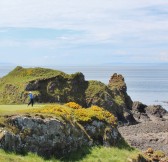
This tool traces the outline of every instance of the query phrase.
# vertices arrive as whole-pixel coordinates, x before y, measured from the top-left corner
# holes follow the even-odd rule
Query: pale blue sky
[[[122,63],[168,63],[168,0],[117,0],[34,0],[0,0],[0,63],[10,62],[19,65],[39,66],[42,65],[100,65]]]

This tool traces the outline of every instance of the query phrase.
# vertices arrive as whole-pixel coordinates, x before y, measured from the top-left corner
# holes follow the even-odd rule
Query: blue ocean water
[[[158,66],[131,66],[128,65],[124,66],[60,66],[48,67],[50,68],[60,70],[64,72],[69,74],[77,72],[81,72],[85,75],[85,79],[88,80],[98,80],[106,84],[108,84],[110,77],[115,73],[121,74],[124,76],[126,84],[127,84],[127,93],[129,94],[133,101],[140,101],[147,105],[158,104],[162,105],[162,106],[168,110],[168,66],[166,65],[162,66],[156,65]],[[5,75],[12,70],[12,67],[0,67],[0,77],[4,76]]]

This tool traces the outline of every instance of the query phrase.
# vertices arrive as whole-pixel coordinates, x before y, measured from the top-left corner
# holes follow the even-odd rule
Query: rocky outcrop
[[[119,105],[121,105],[127,108],[127,109],[131,109],[132,107],[132,103],[133,103],[130,97],[131,96],[128,96],[127,92],[127,88],[126,84],[124,80],[124,77],[122,75],[115,73],[111,76],[111,80],[110,78],[108,86],[112,91],[113,96],[117,103],[118,101]]]
[[[117,116],[119,120],[124,122],[127,123],[132,124],[136,123],[136,121],[133,116],[131,110],[133,102],[130,97],[127,93],[127,87],[123,76],[119,74],[116,73],[112,75],[108,85],[109,89],[111,90],[112,98],[114,98],[115,103],[117,103]]]
[[[145,108],[147,114],[152,120],[163,119],[164,121],[164,117],[168,115],[168,112],[160,105],[152,105]]]
[[[28,92],[32,91],[35,97],[35,102],[46,103],[54,103],[58,102],[60,103],[75,102],[81,105],[86,108],[92,105],[96,105],[104,108],[113,113],[117,117],[119,121],[126,123],[135,123],[135,120],[131,112],[132,102],[131,98],[127,95],[127,87],[123,76],[115,73],[111,78],[108,85],[103,84],[99,81],[86,81],[83,74],[79,72],[74,74],[69,75],[62,72],[50,69],[38,68],[28,68],[28,69],[21,67],[17,67],[6,76],[1,79],[0,86],[0,103],[3,104],[24,103],[28,103]]]
[[[142,113],[146,113],[145,108],[148,106],[138,101],[135,101],[134,103],[133,101],[132,110],[135,111]]]
[[[168,112],[159,105],[152,105],[148,106],[138,101],[135,101],[133,104],[132,109],[132,113],[134,117],[137,120],[135,121],[141,122],[152,121],[163,120],[167,120],[168,118]]]
[[[74,151],[83,146],[91,146],[94,144],[100,144],[106,146],[113,146],[121,137],[118,131],[115,127],[111,125],[101,121],[95,120],[89,123],[81,123],[69,121],[61,121],[57,119],[53,118],[38,118],[40,117],[13,116],[8,119],[8,124],[9,128],[7,129],[5,128],[1,129],[0,136],[0,147],[6,150],[10,151],[14,151],[20,153],[30,152],[34,152],[38,154],[46,157],[55,156],[62,156],[73,151]]]
[[[72,101],[76,102],[83,106],[86,106],[85,97],[85,91],[87,87],[87,83],[84,78],[84,75],[81,73],[75,73],[77,74],[73,74],[71,77],[67,77],[60,75],[54,77],[42,79],[31,81],[25,86],[25,91],[35,91],[35,100],[38,102],[57,102],[64,103]]]
[[[132,108],[132,112],[135,119],[137,119],[135,120],[139,122],[150,121],[150,119],[148,115],[146,113],[146,109],[144,109],[148,106],[138,101],[134,101],[136,102],[133,102]]]

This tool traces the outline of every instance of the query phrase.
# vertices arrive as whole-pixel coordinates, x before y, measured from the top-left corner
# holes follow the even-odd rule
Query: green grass
[[[0,115],[10,115],[18,113],[23,110],[28,110],[33,108],[33,109],[42,107],[45,105],[43,104],[35,104],[34,107],[29,106],[28,108],[27,105],[28,104],[23,104],[25,105],[0,105]]]
[[[32,108],[31,106],[27,107],[27,104],[23,104],[25,105],[0,105],[0,125],[4,125],[5,119],[5,117],[3,116],[7,115],[11,115],[20,114],[24,112],[28,112],[29,109],[33,109]],[[33,108],[34,109],[39,108],[45,106],[41,104],[42,105],[38,104],[35,104]]]
[[[109,148],[101,146],[102,147],[95,147],[91,148],[91,150],[90,154],[87,154],[85,158],[80,161],[85,162],[85,161],[92,162],[123,162],[127,161],[128,157],[132,156],[136,156],[138,153],[138,151],[134,150],[129,150],[121,149],[114,147]]]
[[[1,149],[0,150],[0,161],[3,162],[45,162],[43,161],[48,162],[59,162],[59,160],[53,159],[55,160],[49,159],[51,160],[45,160],[41,157],[39,157],[39,156],[35,154],[29,153],[28,154],[24,156],[15,154],[16,153],[12,153],[6,152]]]
[[[29,153],[26,155],[25,156],[21,155],[17,155],[14,153],[9,153],[2,150],[0,150],[0,161],[7,162],[12,162],[10,161],[17,162],[59,162],[63,161],[68,162],[76,162],[74,161],[83,162],[127,162],[127,159],[131,157],[135,157],[137,156],[139,152],[136,150],[131,150],[121,149],[113,147],[109,148],[101,146],[102,147],[94,146],[96,147],[88,148],[85,147],[76,152],[70,154],[63,158],[59,159],[54,158],[48,159],[44,159],[35,154],[31,153]]]

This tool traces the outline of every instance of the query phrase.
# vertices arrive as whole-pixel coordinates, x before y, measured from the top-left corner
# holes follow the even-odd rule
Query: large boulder
[[[0,148],[10,151],[21,153],[33,152],[46,157],[53,156],[62,156],[73,151],[74,151],[83,146],[91,146],[94,144],[100,144],[106,146],[113,146],[117,141],[121,139],[121,137],[117,129],[113,126],[102,121],[94,120],[89,123],[83,123],[81,124],[77,122],[72,122],[64,121],[64,122],[54,118],[49,118],[43,119],[39,117],[13,116],[8,119],[9,128],[1,130],[0,135]]]

